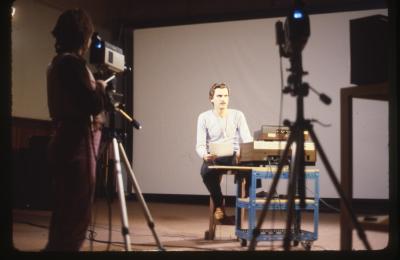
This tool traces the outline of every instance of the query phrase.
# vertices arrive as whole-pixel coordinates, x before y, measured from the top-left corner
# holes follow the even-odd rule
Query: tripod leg
[[[297,177],[297,173],[299,169],[299,158],[298,154],[299,150],[298,137],[298,130],[296,125],[293,126],[294,131],[292,131],[296,145],[295,153],[292,152],[292,161],[291,169],[289,172],[288,184],[287,193],[288,197],[287,198],[287,213],[286,222],[285,235],[283,239],[283,247],[286,251],[290,250],[290,242],[295,232],[292,233],[292,228],[294,208],[294,200],[297,188],[297,183],[296,181]]]
[[[290,242],[293,236],[292,231],[293,216],[294,208],[294,202],[296,187],[296,181],[297,163],[295,162],[294,166],[290,172],[289,175],[287,193],[288,194],[287,199],[287,215],[285,233],[283,242],[283,246],[286,251],[290,250]],[[295,155],[295,161],[297,158],[296,153]]]
[[[318,139],[315,134],[311,125],[308,125],[308,130],[313,141],[314,141],[317,151],[320,155],[322,160],[333,183],[343,202],[349,216],[350,216],[352,223],[355,228],[357,232],[358,236],[363,243],[366,249],[371,250],[371,247],[368,241],[365,233],[358,221],[355,214],[352,209],[350,203],[344,193],[328,160],[320,144]]]
[[[289,181],[288,186],[287,192],[288,196],[287,201],[287,214],[286,229],[283,246],[285,250],[290,250],[290,241],[297,237],[300,230],[300,217],[301,219],[300,211],[295,210],[295,197],[298,190],[300,194],[300,202],[304,196],[301,191],[305,191],[305,188],[301,186],[304,185],[304,139],[303,130],[300,124],[296,123],[293,127],[293,134],[295,138],[295,152],[292,156],[293,167],[291,169],[288,181]],[[292,230],[293,222],[293,215],[295,218],[294,226]]]
[[[260,229],[267,213],[270,202],[272,198],[273,194],[275,194],[277,185],[283,168],[284,164],[287,160],[289,152],[289,149],[292,144],[294,140],[294,135],[291,133],[288,138],[288,140],[285,148],[282,155],[282,160],[279,162],[278,167],[272,182],[267,198],[260,216],[258,220],[256,228],[253,231],[251,242],[250,242],[248,250],[251,251],[255,250],[255,249],[257,242],[257,237],[258,237],[260,233]]]
[[[140,188],[131,166],[127,157],[124,149],[121,143],[119,143],[119,148],[123,157],[125,165],[128,170],[128,176],[133,184],[134,189],[138,198],[148,224],[148,226],[152,232],[153,236],[154,237],[156,242],[159,249],[159,250],[163,251],[165,250],[162,245],[154,228],[155,225],[152,217],[146,203],[144,199]]]
[[[125,199],[123,183],[121,167],[120,162],[120,158],[119,154],[117,141],[116,138],[113,138],[112,142],[114,159],[115,169],[117,181],[118,193],[120,204],[121,215],[122,229],[122,234],[124,238],[125,246],[125,250],[127,251],[131,251],[131,245],[129,231],[128,219],[127,214],[126,203]]]

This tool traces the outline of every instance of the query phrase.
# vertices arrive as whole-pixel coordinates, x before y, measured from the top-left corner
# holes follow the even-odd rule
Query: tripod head
[[[125,107],[125,106],[122,102],[118,101],[123,98],[123,94],[117,92],[113,83],[113,79],[115,78],[115,74],[108,79],[104,81],[107,82],[106,93],[106,99],[107,97],[106,105],[105,107],[107,112],[112,116],[112,120],[115,120],[114,115],[115,117],[115,112],[117,112],[122,115],[125,119],[129,121],[130,124],[138,130],[142,128],[142,127],[139,122],[130,116],[124,111]],[[113,124],[113,121],[109,123]]]

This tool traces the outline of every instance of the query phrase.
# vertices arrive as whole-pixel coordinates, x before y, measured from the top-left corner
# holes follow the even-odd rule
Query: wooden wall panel
[[[49,136],[53,133],[53,129],[52,124],[50,120],[44,120],[24,118],[16,117],[12,117],[12,151],[16,151],[22,148],[28,148],[29,144],[29,141],[32,136]]]

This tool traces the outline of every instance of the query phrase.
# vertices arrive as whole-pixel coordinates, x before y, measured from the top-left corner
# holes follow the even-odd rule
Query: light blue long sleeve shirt
[[[226,116],[222,118],[214,113],[213,110],[206,111],[200,114],[197,121],[197,133],[196,152],[202,159],[209,151],[209,143],[233,143],[233,147],[236,152],[240,150],[239,143],[252,142],[253,138],[249,130],[245,116],[241,111],[233,109],[228,109]]]

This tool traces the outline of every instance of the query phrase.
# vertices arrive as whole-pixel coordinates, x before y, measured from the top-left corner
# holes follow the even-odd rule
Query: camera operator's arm
[[[72,53],[65,53],[54,58],[48,69],[48,102],[50,114],[51,117],[58,120],[86,118],[91,115],[97,115],[104,109],[105,97],[104,85],[100,82],[96,83],[91,72],[86,65],[86,61],[81,57]]]
[[[104,109],[106,101],[106,96],[105,89],[107,84],[102,80],[95,80],[93,75],[87,66],[85,65],[86,70],[87,72],[86,74],[88,78],[84,77],[85,83],[86,87],[87,86],[83,92],[85,98],[87,102],[88,108],[92,115],[95,115],[99,113]],[[89,85],[87,84],[87,80],[89,81]]]
[[[96,88],[99,88],[99,91],[103,91],[103,93],[107,85],[104,80],[96,80]]]

